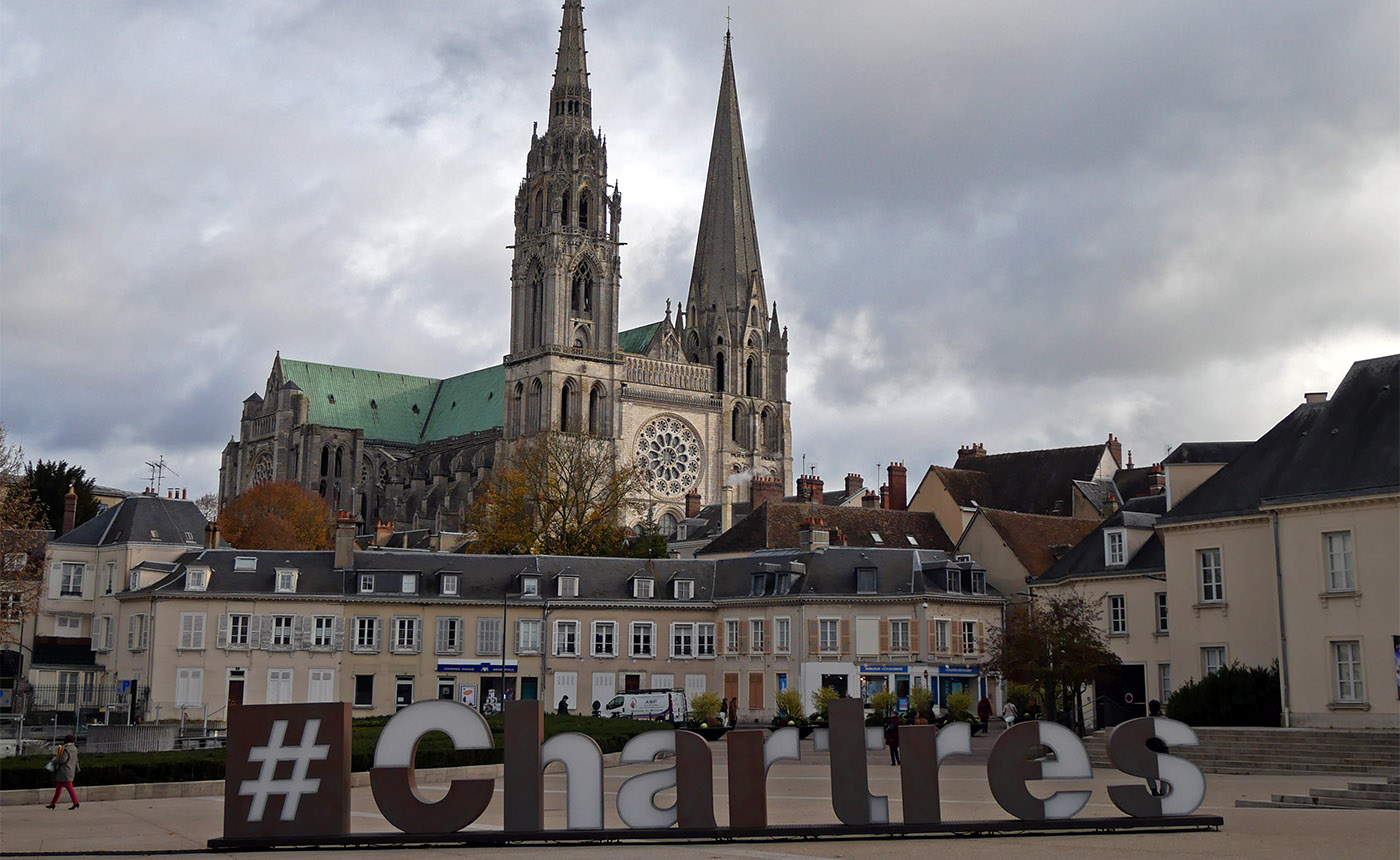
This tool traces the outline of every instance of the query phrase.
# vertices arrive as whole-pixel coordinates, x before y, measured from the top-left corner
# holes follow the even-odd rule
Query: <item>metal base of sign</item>
[[[440,834],[356,833],[335,837],[303,838],[219,838],[208,840],[209,849],[228,851],[252,851],[297,848],[373,848],[390,846],[441,847],[463,846],[482,847],[530,844],[598,844],[628,842],[661,843],[749,841],[770,842],[810,839],[853,839],[877,837],[972,837],[1028,834],[1198,831],[1215,830],[1223,825],[1223,818],[1214,814],[1153,818],[1077,818],[1041,821],[1001,820],[952,821],[933,824],[887,824],[856,826],[837,824],[813,825],[774,825],[763,828],[616,828],[600,830],[560,830],[517,832],[475,830]]]

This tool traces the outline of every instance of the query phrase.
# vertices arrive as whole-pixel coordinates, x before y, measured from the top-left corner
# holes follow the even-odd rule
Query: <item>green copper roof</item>
[[[496,365],[442,380],[420,441],[432,441],[497,427],[504,425],[504,369],[502,365]]]
[[[618,346],[620,351],[629,353],[642,354],[650,343],[655,333],[662,323],[659,321],[639,327],[619,332],[618,337]]]

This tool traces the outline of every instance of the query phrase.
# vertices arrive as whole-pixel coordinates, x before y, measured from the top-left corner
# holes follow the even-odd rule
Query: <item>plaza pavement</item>
[[[1304,793],[1312,787],[1345,785],[1346,776],[1252,776],[1207,774],[1207,798],[1199,813],[1222,815],[1226,824],[1216,832],[1025,835],[969,838],[890,838],[723,843],[570,845],[552,847],[559,857],[616,860],[636,858],[702,858],[706,860],[783,860],[878,857],[887,860],[934,857],[989,858],[1028,856],[1036,858],[1161,857],[1322,858],[1326,859],[1400,857],[1400,815],[1392,811],[1235,809],[1235,799],[1266,799],[1273,793]],[[0,808],[0,853],[20,857],[56,853],[74,857],[99,856],[106,852],[165,853],[174,856],[204,855],[207,841],[222,834],[222,796],[84,802],[79,810],[29,805]],[[769,818],[771,824],[838,823],[830,804],[830,777],[826,755],[812,755],[804,743],[804,762],[775,764],[769,776]],[[954,764],[955,758],[943,766],[940,780],[944,820],[1008,819],[990,794],[983,763]],[[547,846],[487,848],[396,848],[346,853],[346,849],[263,853],[250,856],[310,858],[350,857],[441,858],[463,856],[520,858],[525,853],[552,850]],[[1042,797],[1053,789],[1091,788],[1094,794],[1079,817],[1117,817],[1123,814],[1110,804],[1105,787],[1134,780],[1114,770],[1096,770],[1093,779],[1042,783]],[[886,752],[869,753],[870,792],[889,796],[892,821],[901,820],[899,769],[889,765]],[[353,790],[352,829],[356,832],[395,832],[378,813],[368,787]],[[622,827],[615,813],[615,794],[625,778],[655,768],[652,764],[609,767],[605,773],[607,828]],[[546,827],[562,829],[565,779],[552,768],[546,775]],[[715,747],[715,816],[721,827],[727,820],[727,788],[721,744]],[[498,780],[495,799],[473,829],[501,829],[501,786]],[[427,785],[420,790],[430,800],[443,796],[446,785]]]

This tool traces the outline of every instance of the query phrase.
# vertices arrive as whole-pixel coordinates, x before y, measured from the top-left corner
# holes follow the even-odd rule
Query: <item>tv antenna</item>
[[[178,477],[178,473],[168,466],[161,454],[156,462],[147,461],[146,465],[152,468],[152,476],[151,481],[152,491],[157,495],[159,495],[163,478],[167,471],[170,475]]]

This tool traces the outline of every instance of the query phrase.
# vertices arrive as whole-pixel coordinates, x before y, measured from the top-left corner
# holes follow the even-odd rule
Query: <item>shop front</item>
[[[935,706],[945,707],[949,696],[958,693],[964,693],[970,696],[974,703],[987,693],[987,680],[979,667],[956,665],[932,665],[923,670],[924,685],[929,687],[933,693]]]
[[[538,698],[539,680],[534,676],[520,677],[518,662],[487,661],[469,662],[439,661],[437,665],[439,697],[443,697],[448,690],[455,690],[459,701],[478,708],[484,715],[500,711],[506,701]]]
[[[909,666],[901,664],[862,664],[859,668],[859,680],[862,699],[868,703],[871,696],[878,692],[885,691],[893,692],[898,698],[897,708],[901,711],[907,710],[909,706],[909,699],[912,677]]]

